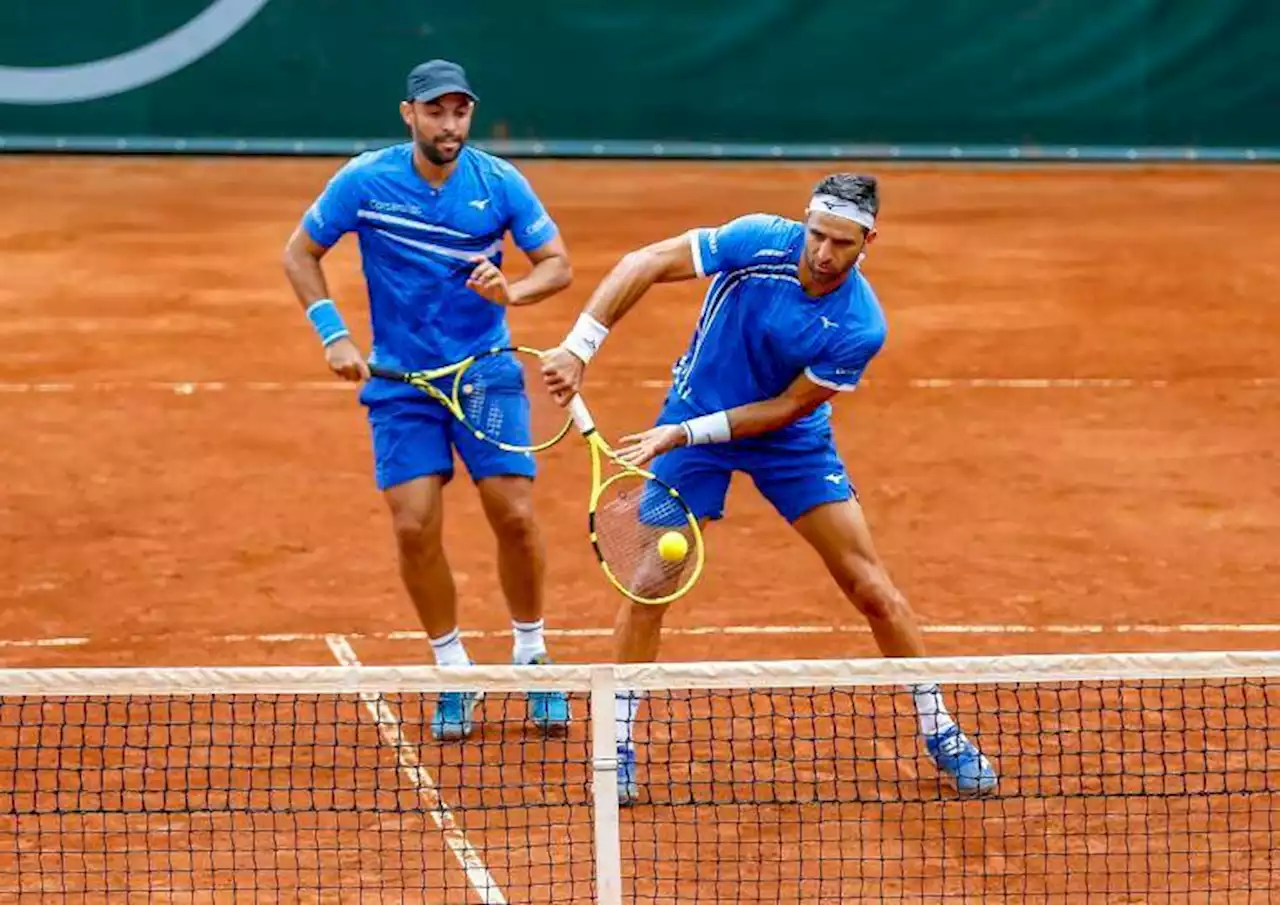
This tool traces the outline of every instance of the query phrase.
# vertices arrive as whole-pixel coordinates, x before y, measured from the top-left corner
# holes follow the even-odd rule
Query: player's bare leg
[[[464,666],[470,663],[458,626],[456,589],[443,547],[443,477],[435,475],[412,480],[389,489],[384,493],[391,513],[402,579],[429,638],[437,665]],[[468,693],[446,692],[440,695],[431,724],[432,734],[439,739],[457,739],[470,735],[477,696]]]
[[[643,663],[656,661],[660,649],[662,624],[670,604],[645,604],[627,600],[619,608],[614,625],[615,663]],[[636,776],[633,728],[641,698],[640,692],[620,691],[615,694],[615,736],[619,761],[618,787],[620,804],[627,805],[634,803],[640,794]],[[678,584],[679,574],[674,574],[655,554],[652,563],[642,563],[633,585],[647,595],[662,597],[664,591],[661,584]],[[653,585],[645,581],[646,568],[652,576]],[[706,532],[707,520],[700,521],[701,531]]]
[[[524,477],[510,476],[496,476],[479,481],[477,485],[483,509],[496,539],[499,580],[513,621],[531,623],[543,619],[543,590],[545,567],[545,548],[542,536],[534,515],[532,497],[532,481]]]
[[[860,506],[853,500],[817,506],[794,521],[793,526],[819,554],[843,593],[865,618],[882,653],[889,657],[919,657],[925,655],[925,648],[916,618],[906,599],[893,583],[878,556]]]
[[[615,663],[641,663],[656,661],[660,646],[662,622],[669,608],[668,604],[645,604],[628,600],[623,602],[616,616],[614,629],[615,651]],[[682,573],[674,570],[657,556],[655,542],[652,557],[640,563],[630,584],[640,596],[659,598],[673,592],[679,584]],[[708,519],[698,521],[702,533],[707,531]]]
[[[890,579],[877,554],[862,509],[855,500],[817,506],[794,521],[793,526],[818,553],[848,600],[863,614],[883,655],[890,657],[923,657],[925,650],[918,623],[906,599]],[[948,712],[937,684],[914,685],[911,689],[926,747],[943,774],[949,777],[963,794],[993,792],[998,780],[988,761],[964,735]]]
[[[646,663],[656,661],[660,647],[662,622],[670,605],[642,604],[626,600],[620,607],[616,616],[614,629],[615,645],[615,663]]]
[[[497,542],[497,559],[499,579],[513,623],[513,663],[525,665],[549,662],[544,636],[543,607],[543,590],[546,558],[544,541],[534,513],[531,479],[519,476],[496,476],[481,480],[477,484],[483,508]],[[567,694],[555,692],[529,692],[529,719],[543,731],[557,732],[567,728],[570,718]]]
[[[670,604],[654,605],[628,601],[623,602],[617,613],[614,630],[615,648],[615,661],[619,663],[643,663],[656,661],[660,646],[662,622]],[[632,690],[620,690],[615,693],[615,736],[619,766],[618,775],[618,792],[620,805],[631,805],[638,799],[640,792],[636,772],[636,758],[633,737],[633,729],[641,700],[641,692]]]
[[[443,509],[442,491],[443,481],[442,476],[434,475],[412,480],[388,489],[385,498],[390,510],[398,554],[401,578],[417,612],[420,621],[431,640],[442,638],[458,628],[456,589],[442,543]]]

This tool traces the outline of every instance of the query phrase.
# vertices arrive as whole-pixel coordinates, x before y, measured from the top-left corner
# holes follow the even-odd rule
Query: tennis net
[[[1280,652],[533,667],[419,668],[369,667],[186,669],[0,670],[0,901],[575,903],[879,903],[1272,902],[1280,893]],[[993,794],[963,799],[940,776],[922,747],[911,685],[937,681],[957,722],[991,759],[1001,779]],[[639,800],[618,808],[614,698],[621,691],[644,696],[635,728]],[[474,735],[464,742],[435,742],[427,730],[436,695],[444,689],[484,692]],[[575,720],[566,735],[546,738],[525,721],[527,690],[568,693]]]

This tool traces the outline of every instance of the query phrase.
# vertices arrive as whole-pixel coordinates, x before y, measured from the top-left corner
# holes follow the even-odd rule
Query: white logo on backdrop
[[[216,0],[202,12],[182,26],[152,42],[115,56],[77,64],[43,67],[12,67],[0,65],[0,103],[39,105],[50,105],[90,100],[116,95],[159,81],[199,60],[234,36],[267,4],[270,0]]]

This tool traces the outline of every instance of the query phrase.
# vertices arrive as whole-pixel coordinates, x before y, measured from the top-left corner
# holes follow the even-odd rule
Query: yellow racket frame
[[[705,562],[705,550],[701,530],[697,519],[676,489],[671,487],[647,470],[623,463],[595,427],[593,418],[581,396],[575,396],[568,405],[572,420],[584,438],[591,454],[592,485],[588,505],[588,528],[589,536],[599,564],[609,582],[624,596],[637,603],[649,605],[665,605],[683,597],[696,585],[702,573]],[[612,571],[604,556],[596,530],[595,521],[598,504],[607,489],[614,483],[624,478],[637,476],[660,485],[677,501],[685,513],[692,539],[695,559],[692,572],[676,591],[659,598],[648,598],[636,594],[626,587]],[[606,458],[621,470],[605,479],[603,466]]]
[[[370,373],[376,377],[406,383],[425,393],[440,403],[477,438],[506,451],[532,453],[543,451],[559,443],[567,434],[573,424],[572,418],[567,416],[563,425],[552,438],[528,446],[507,443],[489,435],[468,420],[461,405],[467,390],[465,378],[466,369],[482,358],[508,353],[530,354],[541,358],[546,352],[530,347],[517,345],[492,348],[449,365],[434,369],[402,372],[370,364]],[[434,383],[453,375],[451,391],[447,393]],[[525,392],[530,392],[531,388],[526,387]],[[542,391],[539,386],[533,391]]]

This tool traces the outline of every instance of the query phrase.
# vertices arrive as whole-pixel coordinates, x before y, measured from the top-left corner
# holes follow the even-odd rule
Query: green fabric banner
[[[543,140],[947,144],[1280,147],[1280,3],[1273,0],[820,0],[560,0],[537,9],[505,0],[442,5],[412,0],[62,0],[45,2],[0,3],[0,135],[394,139],[402,135],[396,111],[407,69],[420,60],[443,55],[465,64],[481,97],[476,137]]]

